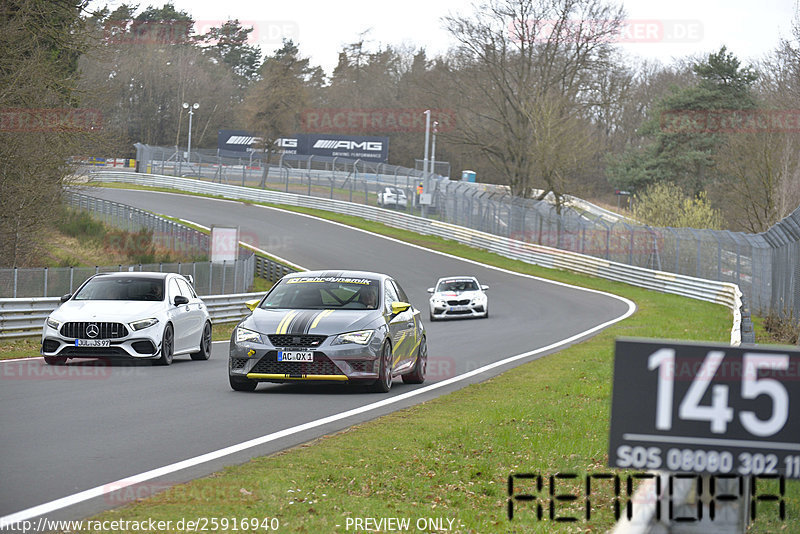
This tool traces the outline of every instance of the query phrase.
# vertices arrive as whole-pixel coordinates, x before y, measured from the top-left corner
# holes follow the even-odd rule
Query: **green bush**
[[[94,220],[87,212],[68,209],[64,209],[62,216],[58,219],[57,226],[58,230],[71,237],[82,239],[90,239],[96,242],[101,242],[106,234],[106,229],[102,222]]]
[[[701,192],[695,197],[687,197],[681,188],[671,183],[657,183],[647,187],[642,193],[636,194],[633,209],[634,218],[652,226],[695,228],[700,229],[714,229],[718,230],[722,228],[722,218],[718,210],[713,209],[709,203],[705,192]]]

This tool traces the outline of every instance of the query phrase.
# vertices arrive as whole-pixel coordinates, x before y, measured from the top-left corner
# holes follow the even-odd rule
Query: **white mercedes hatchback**
[[[148,359],[162,365],[169,365],[175,355],[189,354],[193,360],[207,360],[211,352],[211,320],[205,305],[186,277],[175,273],[141,272],[99,273],[85,281],[74,294],[63,295],[61,304],[47,319],[43,328],[41,353],[48,364],[59,365],[71,358],[107,358]]]

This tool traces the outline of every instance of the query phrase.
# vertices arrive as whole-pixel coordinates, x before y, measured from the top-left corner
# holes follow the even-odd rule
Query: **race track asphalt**
[[[253,393],[236,393],[229,388],[226,369],[227,342],[215,343],[211,360],[197,362],[181,356],[170,366],[108,364],[74,360],[61,369],[48,366],[40,359],[0,364],[0,517],[166,465],[424,387],[505,358],[556,343],[626,314],[630,306],[620,299],[488,268],[305,216],[244,203],[157,192],[98,189],[87,193],[206,225],[239,226],[243,240],[309,269],[353,269],[384,272],[398,279],[415,307],[420,308],[428,331],[429,371],[426,385],[407,385],[396,379],[388,396],[350,387],[263,384]],[[166,485],[206,475],[227,465],[274,452],[480,381],[546,352],[417,396],[303,431],[162,476],[156,483]],[[439,276],[470,274],[489,286],[490,318],[430,323],[427,319],[427,291]],[[78,518],[125,503],[111,494],[76,503],[47,515],[51,518]]]

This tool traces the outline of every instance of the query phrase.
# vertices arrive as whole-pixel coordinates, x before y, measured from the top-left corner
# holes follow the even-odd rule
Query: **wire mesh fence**
[[[201,295],[211,295],[248,292],[252,288],[256,262],[253,252],[241,247],[237,260],[220,262],[184,262],[131,264],[108,266],[36,268],[0,268],[0,298],[51,297],[72,293],[87,279],[97,273],[119,271],[138,272],[142,271],[173,272],[193,276],[195,290]],[[73,192],[66,192],[65,197],[66,204],[74,208],[87,211],[95,218],[110,226],[131,232],[136,232],[145,229],[151,233],[146,236],[148,244],[153,243],[173,251],[194,254],[207,254],[209,250],[209,238],[207,234],[134,207]]]
[[[502,186],[448,180],[438,176],[425,177],[421,171],[404,167],[335,158],[273,154],[268,159],[254,152],[240,158],[221,157],[212,151],[194,151],[189,162],[182,159],[183,153],[174,149],[137,144],[137,172],[188,177],[233,185],[270,189],[309,196],[342,200],[370,205],[379,205],[379,193],[387,186],[401,188],[409,199],[406,205],[390,206],[399,210],[522,241],[554,247],[631,265],[738,284],[754,311],[800,315],[800,208],[766,232],[759,234],[687,228],[650,227],[573,198],[558,209],[550,201],[515,198]],[[418,188],[424,182],[431,204],[422,205]]]

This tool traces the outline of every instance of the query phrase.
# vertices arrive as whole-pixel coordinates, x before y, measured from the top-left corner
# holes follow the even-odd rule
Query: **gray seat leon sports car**
[[[259,382],[284,383],[302,381],[369,385],[376,392],[389,392],[394,378],[400,376],[405,383],[418,384],[424,382],[427,363],[426,333],[418,310],[411,305],[401,286],[392,278],[384,274],[359,271],[312,271],[285,275],[262,299],[246,303],[253,312],[238,324],[231,336],[228,371],[230,385],[236,391],[253,391]]]

